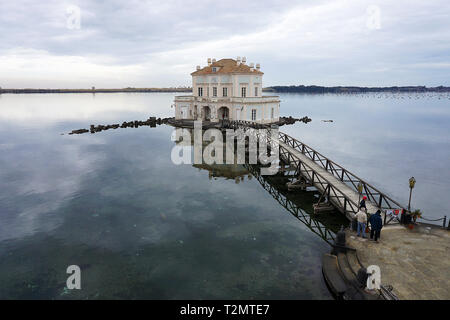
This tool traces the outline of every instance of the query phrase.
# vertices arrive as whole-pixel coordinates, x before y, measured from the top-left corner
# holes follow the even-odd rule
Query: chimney
[[[210,59],[209,57],[207,61],[209,67],[211,64],[211,58]]]
[[[245,66],[246,62],[246,57],[242,57],[242,64],[244,64]]]
[[[212,63],[215,63],[216,61],[216,59],[214,57],[212,60]]]
[[[196,68],[197,71],[201,69],[200,65],[197,65]]]
[[[259,72],[260,68],[260,63],[256,63],[256,68]]]
[[[249,67],[253,69],[254,67],[254,63],[250,63],[249,66]]]
[[[241,61],[241,57],[239,55],[236,60],[237,60],[237,65],[240,65]]]

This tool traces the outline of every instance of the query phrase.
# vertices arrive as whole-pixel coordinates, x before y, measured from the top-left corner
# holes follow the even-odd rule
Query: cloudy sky
[[[366,0],[240,1],[175,1],[163,0],[157,1],[129,0],[89,1],[85,0],[57,1],[0,0],[0,87],[7,88],[38,87],[47,88],[85,88],[93,86],[107,88],[128,87],[156,87],[190,85],[190,72],[194,71],[196,65],[205,65],[208,58],[246,56],[248,62],[259,62],[264,75],[264,86],[298,84],[380,86],[403,85],[450,85],[450,0],[370,0]]]

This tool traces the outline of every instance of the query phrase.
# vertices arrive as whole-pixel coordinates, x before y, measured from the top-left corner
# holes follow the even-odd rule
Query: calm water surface
[[[172,102],[174,95],[165,93],[120,94],[0,95],[0,298],[47,299],[266,299],[331,299],[321,275],[321,255],[329,250],[329,245],[293,216],[263,189],[259,182],[241,167],[198,168],[188,165],[175,166],[170,160],[172,127],[166,126],[119,129],[93,134],[72,135],[62,134],[94,124],[107,124],[146,119],[150,116],[168,117],[173,115]],[[300,139],[374,184],[404,203],[408,200],[408,178],[413,174],[417,180],[412,206],[422,209],[428,218],[443,216],[448,205],[450,145],[449,134],[450,120],[449,97],[445,95],[406,95],[336,96],[282,95],[281,114],[299,117],[307,115],[313,119],[312,123],[283,127],[282,131]],[[82,290],[65,290],[66,267],[73,264],[80,265],[82,272]],[[299,207],[310,213],[315,194],[308,192],[294,199]],[[338,217],[324,217],[322,222],[333,230],[346,221]],[[321,119],[334,119],[333,123],[322,122]]]

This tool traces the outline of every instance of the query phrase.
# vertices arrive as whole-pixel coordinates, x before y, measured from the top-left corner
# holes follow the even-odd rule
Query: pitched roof
[[[237,73],[250,74],[264,74],[261,71],[251,68],[247,65],[242,63],[238,65],[236,60],[232,59],[222,59],[217,61],[212,63],[212,64],[201,69],[191,73],[191,75],[217,74]],[[216,72],[211,71],[213,67],[220,67]]]

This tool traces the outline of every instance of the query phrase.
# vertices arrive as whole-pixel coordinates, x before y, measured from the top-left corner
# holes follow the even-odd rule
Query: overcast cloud
[[[43,88],[132,87],[154,87],[190,85],[190,72],[194,71],[196,65],[205,65],[207,58],[246,56],[248,62],[261,62],[265,86],[295,84],[380,86],[403,85],[450,85],[450,0],[371,1],[357,0],[309,1],[140,1],[136,0],[88,1],[54,1],[0,0],[0,86],[4,88],[39,87]]]

